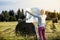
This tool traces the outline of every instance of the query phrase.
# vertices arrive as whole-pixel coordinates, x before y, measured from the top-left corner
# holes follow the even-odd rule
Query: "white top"
[[[40,15],[40,19],[41,23],[37,24],[41,27],[43,26],[44,28],[46,24],[46,15],[44,14],[45,15]]]

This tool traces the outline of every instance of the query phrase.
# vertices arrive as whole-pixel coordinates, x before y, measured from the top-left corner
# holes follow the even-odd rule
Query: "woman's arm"
[[[26,11],[25,14],[25,16],[27,16],[27,12],[28,13],[33,16],[35,17],[39,17],[33,14],[28,11]],[[31,17],[31,16],[28,18],[26,18],[21,21],[29,20]]]
[[[25,12],[28,13],[33,16],[35,17],[39,17],[38,16],[33,14],[28,11]]]

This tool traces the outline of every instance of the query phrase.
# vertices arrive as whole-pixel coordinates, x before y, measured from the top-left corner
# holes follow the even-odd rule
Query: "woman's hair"
[[[44,9],[41,9],[40,12],[45,14],[45,13]]]

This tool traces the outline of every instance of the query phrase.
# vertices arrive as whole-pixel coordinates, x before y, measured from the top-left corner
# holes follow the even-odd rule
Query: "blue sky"
[[[16,12],[18,8],[23,9],[21,8],[25,9],[28,8],[37,7],[41,9],[44,8],[42,9],[53,11],[54,9],[58,11],[60,11],[59,7],[60,9],[60,0],[0,0],[0,12],[3,10],[8,10],[8,11],[13,9],[15,12]]]

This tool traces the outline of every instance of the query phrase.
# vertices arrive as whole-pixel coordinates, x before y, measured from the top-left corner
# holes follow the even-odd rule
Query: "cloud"
[[[59,3],[60,0],[0,0],[0,11],[5,10],[5,9],[8,10],[12,9],[16,11],[18,8],[25,8],[23,9],[28,8],[35,7],[42,8],[48,10],[52,10],[57,9],[55,10],[60,10],[59,8],[60,8],[59,4],[60,6],[60,1]]]
[[[18,0],[0,0],[0,6],[3,6],[8,5],[6,6],[16,4],[20,1]]]
[[[0,1],[0,6],[4,6],[13,4],[13,2],[7,1]]]

